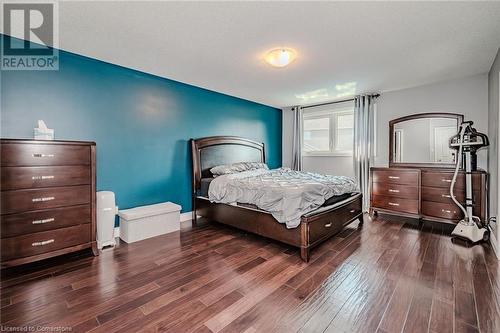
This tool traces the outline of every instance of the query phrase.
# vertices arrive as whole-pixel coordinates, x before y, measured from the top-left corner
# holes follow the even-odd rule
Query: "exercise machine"
[[[452,199],[455,203],[464,213],[464,217],[453,230],[452,235],[464,239],[469,240],[474,243],[484,240],[485,241],[489,239],[489,231],[487,221],[483,221],[478,217],[473,215],[473,204],[472,171],[477,170],[477,161],[476,152],[481,148],[489,146],[489,142],[488,138],[485,134],[478,132],[472,127],[473,121],[465,121],[460,124],[458,133],[450,139],[450,148],[457,150],[455,171],[450,186],[450,194]],[[454,194],[454,188],[461,165],[465,173],[465,186],[466,190],[465,207],[457,200]]]

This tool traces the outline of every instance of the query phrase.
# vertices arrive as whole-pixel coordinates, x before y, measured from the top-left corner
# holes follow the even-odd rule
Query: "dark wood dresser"
[[[23,264],[88,248],[92,249],[94,256],[98,254],[95,241],[96,228],[95,209],[95,142],[18,140],[14,139],[1,139],[1,146],[1,267],[7,267]]]
[[[450,184],[452,180],[454,170],[446,168],[407,168],[391,167],[389,168],[371,168],[371,212],[375,213],[379,212],[431,221],[456,224],[464,215],[459,207],[452,201],[449,191]],[[483,221],[487,220],[487,173],[483,171],[474,171],[472,175],[473,183],[473,212]],[[455,196],[461,203],[465,203],[465,174],[460,171],[455,187]]]

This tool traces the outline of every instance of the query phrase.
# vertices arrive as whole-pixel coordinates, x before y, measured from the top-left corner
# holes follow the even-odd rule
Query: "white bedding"
[[[354,178],[342,176],[321,175],[314,173],[294,171],[288,168],[281,168],[272,170],[260,169],[219,176],[214,179],[210,184],[208,193],[210,201],[229,204],[235,203],[254,204],[260,209],[270,212],[277,221],[286,224],[287,228],[294,228],[299,225],[301,216],[318,208],[328,199],[333,196],[356,192],[357,186]]]

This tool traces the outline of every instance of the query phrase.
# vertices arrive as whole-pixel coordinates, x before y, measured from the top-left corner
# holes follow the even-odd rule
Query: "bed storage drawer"
[[[85,205],[73,206],[68,207],[12,214],[2,216],[1,231],[1,237],[4,238],[50,230],[81,224],[91,223],[91,207],[89,203]]]
[[[378,208],[400,212],[408,213],[413,214],[419,214],[419,200],[404,199],[402,198],[374,195],[372,199],[372,206]]]
[[[53,166],[49,167],[45,166],[39,166],[35,167],[3,167],[1,171],[2,182],[1,187],[2,190],[9,190],[22,189],[37,188],[61,186],[82,185],[91,183],[91,176],[90,169],[86,166]]]
[[[50,144],[34,143],[21,144],[6,142],[1,145],[2,166],[32,166],[55,165],[89,165],[91,161],[91,150],[89,145]]]
[[[385,196],[403,198],[407,199],[418,200],[418,187],[414,186],[404,185],[385,183],[373,183],[372,187],[372,191],[373,195],[381,195]]]
[[[41,232],[14,237],[2,239],[1,248],[1,260],[3,261],[15,259],[32,256],[57,250],[81,244],[90,242],[90,236],[91,226],[88,224],[84,224],[76,226]]]
[[[420,171],[418,170],[407,169],[403,170],[399,169],[386,169],[384,170],[373,170],[372,175],[372,181],[375,183],[403,184],[413,186],[419,186],[419,175]]]
[[[359,197],[345,205],[332,212],[308,216],[309,236],[310,244],[313,244],[333,234],[338,232],[349,222],[358,217],[362,214],[362,208],[361,195]]]
[[[91,194],[91,187],[88,185],[79,185],[81,186],[58,187],[38,189],[19,190],[9,191],[2,191],[1,196],[1,214],[9,214],[27,211],[46,209],[84,204],[88,204],[90,202]]]

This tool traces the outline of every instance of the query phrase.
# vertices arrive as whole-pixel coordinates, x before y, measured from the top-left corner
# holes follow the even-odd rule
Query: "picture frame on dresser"
[[[95,255],[99,254],[96,243],[96,142],[76,141],[16,139],[1,139],[0,145],[1,165],[1,204],[0,208],[1,244],[1,267],[3,268],[25,264],[77,251],[88,249]]]

